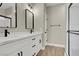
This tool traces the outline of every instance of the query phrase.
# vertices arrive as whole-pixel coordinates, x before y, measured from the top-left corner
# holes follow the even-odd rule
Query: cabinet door
[[[42,48],[42,41],[43,40],[39,39],[38,44],[36,46],[36,55]]]
[[[8,54],[8,56],[32,56],[32,47],[31,46],[32,40],[28,39],[27,38],[25,42],[27,42],[22,46],[21,47],[21,48]]]
[[[23,51],[21,50],[26,51],[26,53],[24,52],[24,55],[31,55],[31,45],[30,47],[31,43],[31,40],[29,39],[23,38],[25,39],[23,39],[13,42],[8,43],[4,45],[0,46],[0,56],[5,56],[10,55],[17,56],[17,52],[18,54],[17,50]],[[23,49],[24,47],[24,50]]]
[[[23,56],[32,56],[32,46],[31,48],[32,44],[32,40],[30,39],[29,38],[24,46],[23,45],[21,52],[22,50]]]
[[[18,50],[28,42],[28,39],[22,39],[24,40],[20,40],[13,42],[8,43],[4,45],[0,46],[0,55],[4,55],[3,56],[8,54],[14,51]]]
[[[7,56],[20,56],[21,55],[20,50],[16,50],[18,51],[14,51],[8,54]]]

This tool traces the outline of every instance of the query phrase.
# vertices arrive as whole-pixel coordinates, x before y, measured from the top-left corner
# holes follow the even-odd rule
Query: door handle
[[[79,33],[79,31],[75,30],[67,30],[67,32],[74,32]]]
[[[37,39],[35,38],[31,39],[33,40]]]

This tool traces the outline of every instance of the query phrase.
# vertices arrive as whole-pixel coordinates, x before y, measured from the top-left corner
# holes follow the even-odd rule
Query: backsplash
[[[1,38],[4,34],[4,29],[0,28],[0,36]]]
[[[2,28],[0,28],[0,33],[3,33],[4,29]]]

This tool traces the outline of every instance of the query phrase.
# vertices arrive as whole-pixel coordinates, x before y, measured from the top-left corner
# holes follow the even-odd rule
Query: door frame
[[[68,34],[68,54],[70,57],[70,7],[71,7],[73,3],[70,3],[68,7],[68,32],[67,30]]]

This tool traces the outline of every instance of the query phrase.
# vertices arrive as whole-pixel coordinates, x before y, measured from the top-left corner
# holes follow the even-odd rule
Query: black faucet
[[[8,29],[5,29],[5,36],[6,38],[8,33],[9,34],[11,33],[6,30]]]
[[[31,28],[30,33],[34,32],[33,28],[32,30]]]

